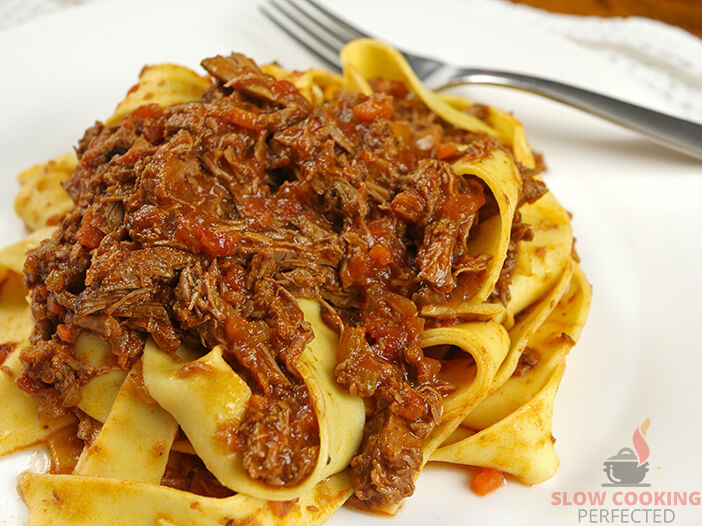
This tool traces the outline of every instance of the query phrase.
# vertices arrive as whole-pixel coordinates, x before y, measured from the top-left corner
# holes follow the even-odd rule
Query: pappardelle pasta
[[[275,64],[260,67],[241,54],[204,59],[209,78],[174,64],[148,66],[111,117],[87,130],[76,151],[21,173],[15,210],[32,232],[28,239],[0,250],[0,455],[45,442],[53,460],[49,474],[21,473],[18,483],[33,525],[155,525],[322,524],[343,504],[394,515],[427,462],[445,462],[499,471],[531,486],[552,477],[558,466],[551,429],[554,399],[565,368],[566,356],[580,335],[590,307],[591,288],[575,260],[569,216],[539,178],[544,165],[530,149],[520,122],[504,111],[426,89],[397,50],[375,40],[357,40],[342,49],[343,76],[320,70],[288,71]]]

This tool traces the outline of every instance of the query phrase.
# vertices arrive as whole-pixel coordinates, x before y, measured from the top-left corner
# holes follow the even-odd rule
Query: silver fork
[[[662,145],[698,159],[702,159],[702,125],[591,91],[548,79],[511,72],[488,69],[456,67],[434,59],[410,53],[400,50],[419,78],[429,86],[440,91],[455,86],[471,84],[486,84],[513,88],[537,94],[579,109],[637,132]],[[336,71],[342,70],[338,54],[343,45],[352,40],[371,36],[339,17],[315,0],[301,0],[299,4],[291,0],[269,0],[267,6],[261,6],[262,13],[289,36]]]

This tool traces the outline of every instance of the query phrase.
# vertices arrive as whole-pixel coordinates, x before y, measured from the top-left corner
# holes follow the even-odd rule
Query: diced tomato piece
[[[54,215],[49,216],[46,221],[47,226],[53,226],[58,224],[61,219],[61,215],[57,214],[52,214]]]
[[[484,194],[480,193],[459,194],[452,196],[445,201],[442,207],[442,212],[445,218],[455,220],[462,220],[474,214],[484,205],[485,201]]]
[[[232,290],[242,290],[245,288],[245,284],[246,272],[242,267],[238,266],[231,266],[227,271],[225,275],[225,279],[227,283]]]
[[[202,233],[203,227],[198,221],[186,216],[179,218],[176,228],[175,237],[178,241],[186,244],[190,248],[194,250],[198,250],[201,248],[199,240]]]
[[[399,98],[403,98],[408,94],[408,90],[405,84],[401,81],[397,81],[386,79],[379,79],[373,83],[373,88],[375,92],[381,93],[385,93]]]
[[[225,320],[224,325],[224,330],[226,338],[230,343],[239,346],[243,346],[254,349],[268,338],[268,326],[263,322],[250,322],[238,315],[232,315]]]
[[[88,225],[82,225],[76,233],[76,238],[80,244],[89,249],[94,249],[98,247],[103,237],[103,233],[99,230],[95,228]]]
[[[290,197],[280,197],[275,201],[276,207],[276,215],[281,219],[288,220],[300,216],[305,213],[305,208],[292,196]]]
[[[226,318],[224,327],[227,338],[230,342],[239,342],[246,341],[249,333],[246,321],[242,318],[237,316]]]
[[[386,236],[392,238],[394,235],[394,226],[388,216],[380,219],[374,220],[368,223],[368,227],[376,242]]]
[[[403,350],[407,345],[407,338],[408,334],[406,329],[401,327],[386,326],[381,330],[376,330],[373,334],[381,345],[376,346],[379,353],[385,359],[392,362],[397,362],[401,359]]]
[[[28,393],[32,393],[38,391],[42,387],[40,383],[30,377],[28,372],[26,370],[20,377],[15,380],[15,384],[23,391]]]
[[[205,228],[201,237],[200,238],[200,242],[206,254],[211,257],[222,257],[232,255],[234,252],[233,244],[229,238],[225,233]]]
[[[222,257],[232,255],[236,249],[236,241],[233,237],[233,233],[218,231],[214,229],[206,227],[196,220],[190,217],[180,217],[175,234],[176,239],[186,244],[193,250],[199,250],[211,257]]]
[[[244,203],[244,207],[246,211],[252,214],[260,214],[266,212],[266,198],[257,196],[253,196],[247,198]]]
[[[349,285],[359,285],[365,283],[367,275],[367,267],[365,255],[359,252],[353,254],[348,258],[346,268],[344,273],[351,279]]]
[[[471,488],[477,495],[484,496],[500,488],[504,482],[504,478],[501,472],[492,468],[483,468],[474,478],[471,484]]]
[[[367,162],[369,162],[373,160],[374,156],[372,152],[368,149],[364,148],[361,153],[360,157],[362,161]]]
[[[120,158],[120,161],[125,164],[132,164],[138,160],[138,159],[144,155],[144,150],[132,147]]]
[[[389,120],[393,113],[393,107],[389,99],[377,97],[371,97],[366,100],[356,105],[353,109],[354,116],[361,121],[365,122],[369,122],[379,116]]]
[[[150,205],[147,205],[142,207],[133,214],[132,218],[134,222],[134,226],[140,230],[157,229],[163,229],[166,218],[166,214],[158,208]]]
[[[272,89],[273,92],[279,95],[289,95],[298,92],[298,90],[295,85],[290,82],[286,80],[279,80],[273,84]]]
[[[163,113],[163,109],[157,104],[153,103],[139,106],[130,114],[133,119],[140,119],[152,117],[160,117]]]

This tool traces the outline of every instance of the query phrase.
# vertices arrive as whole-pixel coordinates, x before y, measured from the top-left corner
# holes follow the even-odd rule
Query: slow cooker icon
[[[626,447],[619,450],[617,454],[607,459],[604,463],[604,472],[611,483],[603,483],[602,486],[607,487],[647,487],[651,485],[647,483],[642,483],[649,469],[649,463],[647,462],[640,464],[637,454],[630,448]]]

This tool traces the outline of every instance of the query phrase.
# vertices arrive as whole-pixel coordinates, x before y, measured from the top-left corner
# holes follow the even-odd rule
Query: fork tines
[[[367,37],[368,35],[342,19],[314,0],[302,0],[303,6],[291,0],[270,0],[267,4],[260,7],[263,14],[277,26],[297,42],[334,69],[340,72],[341,66],[338,56],[340,49],[348,42],[355,39]]]

